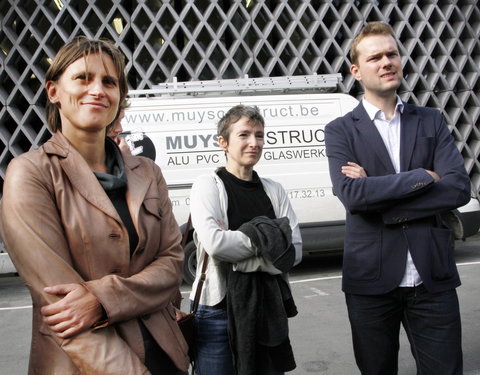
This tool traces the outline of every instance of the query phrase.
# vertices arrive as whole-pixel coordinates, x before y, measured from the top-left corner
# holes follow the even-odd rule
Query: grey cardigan
[[[227,208],[228,204],[227,193],[223,183],[216,173],[199,176],[193,185],[191,193],[191,209],[192,223],[195,230],[194,239],[197,249],[198,269],[202,268],[205,250],[211,257],[206,272],[206,278],[201,297],[200,304],[212,306],[222,301],[226,294],[226,275],[227,267],[233,267],[235,271],[248,272],[262,271],[273,275],[282,273],[269,261],[257,254],[257,249],[248,236],[241,232],[228,230]],[[298,221],[286,193],[281,184],[267,178],[260,178],[265,191],[272,203],[277,218],[288,217],[292,231],[292,242],[295,248],[295,265],[301,261],[302,253],[302,243]],[[192,289],[194,292],[200,275],[197,273]],[[194,298],[193,291],[189,299]]]

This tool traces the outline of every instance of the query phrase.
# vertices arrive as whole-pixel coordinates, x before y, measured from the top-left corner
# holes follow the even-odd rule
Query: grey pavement
[[[341,256],[307,256],[302,263],[291,275],[292,290],[300,313],[290,320],[290,335],[297,362],[297,368],[288,374],[297,375],[324,374],[341,375],[358,374],[354,361],[347,315],[341,285],[340,271],[341,267]],[[11,275],[7,277],[0,277],[0,375],[14,375],[27,373],[29,347],[31,328],[31,302],[28,292],[19,278]],[[464,374],[469,375],[480,374],[480,306],[480,294],[480,234],[463,243],[457,242],[456,258],[463,284],[458,290],[461,308],[463,330]],[[416,375],[415,366],[405,334],[402,329],[399,359],[399,375]],[[183,309],[187,310],[187,303],[189,286],[185,285],[181,288],[185,299]]]

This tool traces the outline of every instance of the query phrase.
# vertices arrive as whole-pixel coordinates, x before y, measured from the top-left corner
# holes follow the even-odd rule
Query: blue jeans
[[[407,334],[417,367],[417,374],[421,375],[448,374],[463,374],[461,339],[461,324],[458,300],[456,290],[451,290],[434,294],[428,292],[423,285],[410,288],[398,288],[387,294],[374,296],[346,294],[346,300],[352,332],[354,352],[356,361],[361,373],[371,375],[380,374],[385,375],[398,373],[399,330],[402,323]]]
[[[195,342],[196,346],[195,355],[195,362],[196,374],[201,375],[234,375],[235,373],[228,335],[228,318],[225,310],[214,307],[203,305],[199,305],[195,317]],[[270,368],[266,370],[259,369],[259,375],[284,375]]]
[[[195,366],[197,375],[234,375],[233,361],[229,343],[227,325],[227,314],[225,310],[205,305],[199,305],[195,317]]]

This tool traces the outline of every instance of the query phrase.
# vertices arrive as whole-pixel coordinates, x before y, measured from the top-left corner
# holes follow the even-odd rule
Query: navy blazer
[[[375,125],[368,115],[361,102],[353,111],[329,123],[325,130],[326,149],[334,192],[346,208],[346,232],[343,263],[343,290],[348,293],[373,295],[386,293],[399,285],[404,274],[408,248],[411,254],[415,265],[427,290],[433,293],[455,288],[461,284],[453,256],[454,239],[451,231],[442,224],[440,214],[468,203],[470,196],[470,180],[464,166],[464,162],[457,148],[440,111],[431,108],[419,107],[405,103],[401,118],[400,173],[396,173],[385,145]],[[368,178],[349,178],[341,173],[341,169],[348,161],[357,163],[365,169]],[[434,171],[442,178],[437,184],[424,169]]]

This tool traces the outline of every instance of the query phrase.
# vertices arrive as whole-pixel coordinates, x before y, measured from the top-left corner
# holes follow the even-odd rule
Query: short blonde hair
[[[352,41],[350,52],[350,60],[352,64],[358,64],[358,51],[357,49],[358,45],[365,37],[373,35],[391,35],[395,40],[398,48],[398,41],[396,37],[395,33],[392,27],[388,23],[377,21],[373,21],[375,22],[370,22],[365,26],[363,28]]]

